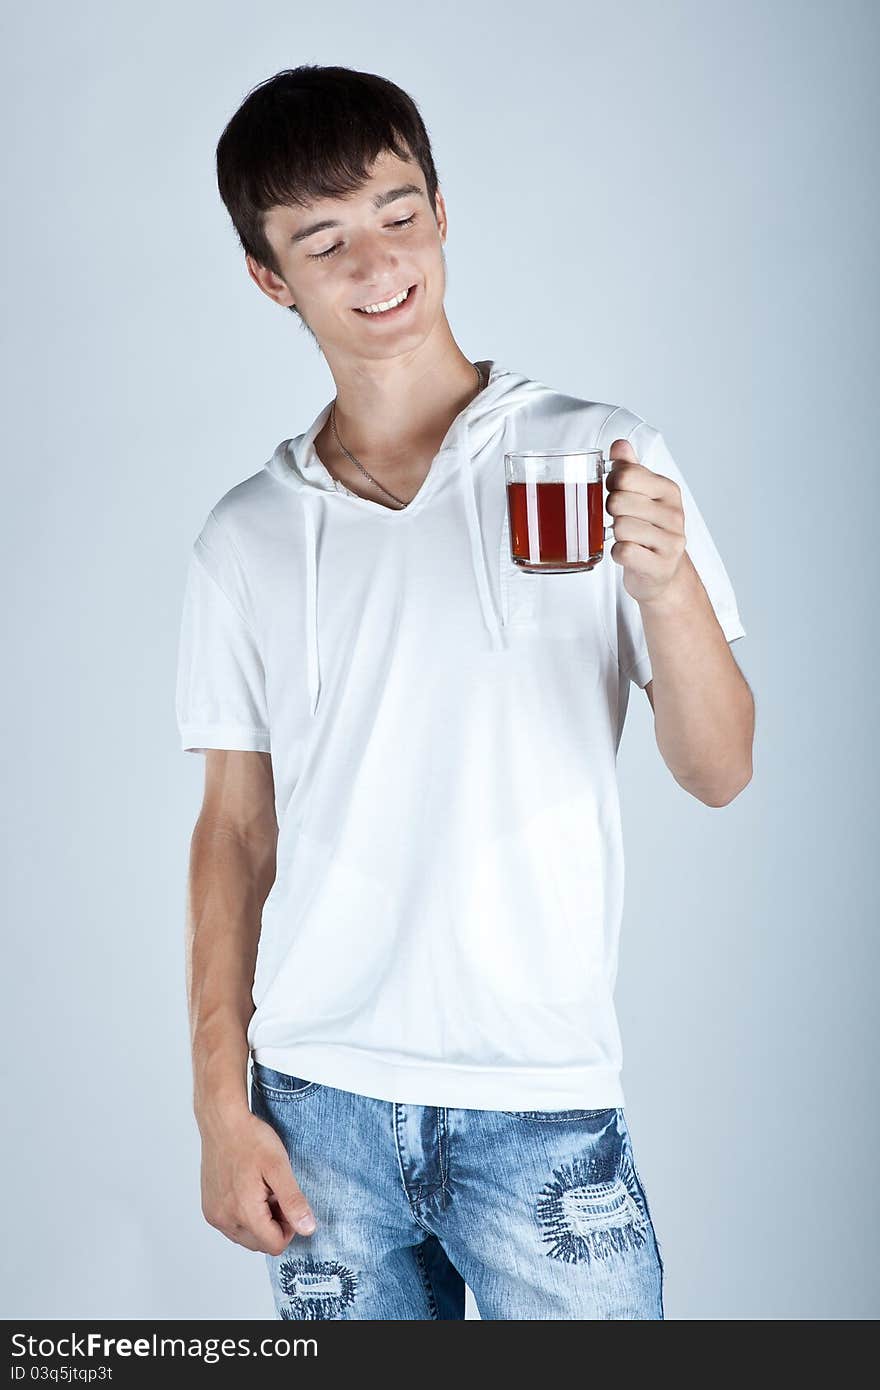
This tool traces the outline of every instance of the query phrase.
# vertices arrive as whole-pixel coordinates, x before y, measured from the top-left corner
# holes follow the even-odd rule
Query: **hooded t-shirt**
[[[402,510],[360,497],[334,480],[313,447],[331,407],[328,402],[304,434],[282,441],[261,469],[229,489],[209,512],[190,557],[180,633],[176,712],[182,748],[258,750],[271,753],[278,832],[275,880],[263,907],[247,1040],[253,1059],[283,1072],[378,1099],[423,1105],[517,1110],[623,1106],[621,1040],[613,1001],[624,893],[624,862],[616,764],[631,682],[643,689],[653,674],[638,604],[623,586],[623,569],[607,552],[591,571],[547,575],[524,571],[511,560],[504,460],[506,451],[609,449],[615,438],[629,439],[641,464],[678,482],[683,500],[687,549],[728,642],[745,635],[729,577],[697,505],[659,430],[622,406],[572,397],[487,360],[488,384],[454,420],[417,494]]]

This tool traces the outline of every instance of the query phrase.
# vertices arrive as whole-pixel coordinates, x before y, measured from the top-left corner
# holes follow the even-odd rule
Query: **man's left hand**
[[[610,550],[611,558],[624,567],[623,583],[628,593],[640,603],[651,603],[663,597],[684,570],[683,560],[686,549],[683,509],[680,488],[674,480],[650,470],[640,463],[632,446],[627,440],[617,439],[612,443],[609,455],[614,465],[606,475],[607,498],[606,507],[613,520],[615,541]]]

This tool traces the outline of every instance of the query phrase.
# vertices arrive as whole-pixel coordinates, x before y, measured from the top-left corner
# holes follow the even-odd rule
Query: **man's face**
[[[420,166],[383,150],[378,157],[364,186],[348,198],[320,200],[308,209],[276,206],[266,214],[265,229],[282,271],[282,279],[247,258],[249,273],[269,296],[284,305],[294,304],[328,358],[388,358],[415,347],[425,339],[441,314],[446,284],[443,244],[446,233],[445,205],[438,190],[436,219],[430,204]],[[407,302],[389,313],[366,314],[363,306],[389,301],[409,289]],[[398,195],[375,206],[392,192]]]

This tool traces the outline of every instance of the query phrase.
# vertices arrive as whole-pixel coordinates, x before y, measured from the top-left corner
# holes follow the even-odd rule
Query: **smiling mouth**
[[[365,308],[355,306],[353,312],[359,312],[362,316],[377,319],[387,319],[395,317],[408,307],[414,298],[417,285],[407,286],[406,297],[391,309],[369,311]]]

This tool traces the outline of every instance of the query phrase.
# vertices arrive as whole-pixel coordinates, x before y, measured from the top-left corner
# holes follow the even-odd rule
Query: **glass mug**
[[[604,477],[612,469],[614,460],[606,459],[602,449],[509,452],[504,454],[511,560],[527,572],[557,574],[590,570],[604,557],[604,541],[613,535],[613,525],[604,525]]]

